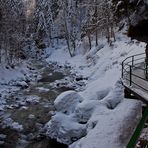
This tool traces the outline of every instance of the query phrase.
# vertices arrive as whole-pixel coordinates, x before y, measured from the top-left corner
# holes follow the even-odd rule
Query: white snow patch
[[[27,96],[26,101],[26,102],[31,103],[38,103],[40,99],[41,98],[35,95],[29,95],[31,96]]]
[[[35,88],[40,91],[38,92],[48,92],[50,90],[48,88],[40,87]]]

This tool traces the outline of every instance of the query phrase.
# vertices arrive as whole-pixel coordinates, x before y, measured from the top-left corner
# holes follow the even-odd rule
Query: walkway
[[[145,54],[143,53],[141,54],[139,54],[131,56],[125,59],[122,63],[122,81],[125,87],[125,90],[133,95],[137,98],[141,100],[148,105],[148,79],[146,79],[146,75],[145,60]]]
[[[138,99],[142,101],[147,105],[143,111],[143,114],[141,119],[131,139],[126,147],[127,148],[135,147],[138,139],[145,124],[148,118],[148,78],[146,78],[147,73],[146,75],[145,58],[145,54],[143,53],[141,54],[139,54],[131,56],[125,59],[122,63],[122,82],[125,88],[125,97],[129,98],[133,98]]]

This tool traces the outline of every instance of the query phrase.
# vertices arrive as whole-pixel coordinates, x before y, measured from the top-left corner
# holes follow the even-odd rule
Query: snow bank
[[[98,47],[98,49],[94,46],[90,52],[84,55],[80,55],[70,58],[68,54],[65,50],[57,49],[46,61],[55,61],[60,63],[63,65],[71,65],[73,69],[83,76],[89,78],[85,90],[78,93],[79,94],[70,95],[66,93],[59,96],[55,101],[56,111],[57,111],[50,121],[46,125],[47,135],[58,140],[63,143],[69,144],[69,148],[121,148],[126,146],[133,132],[141,117],[141,102],[134,100],[128,100],[124,98],[123,91],[123,87],[120,81],[121,73],[121,63],[125,58],[134,54],[143,53],[145,48],[145,43],[141,43],[135,40],[131,40],[123,35],[117,33],[116,37],[116,41],[110,46],[103,41]],[[81,102],[79,99],[79,95],[83,98]]]
[[[12,82],[20,80],[22,81],[26,79],[26,76],[29,71],[30,71],[27,67],[27,63],[25,62],[21,62],[21,63],[15,66],[15,68],[6,68],[6,66],[4,65],[0,65],[0,84],[7,84],[11,82],[12,81],[14,81]]]
[[[78,141],[69,146],[71,148],[117,148],[122,148],[126,147],[127,144],[133,133],[135,127],[139,121],[141,117],[141,106],[140,102],[133,100],[124,100],[118,107],[113,110],[110,110],[102,106],[100,108],[96,108],[91,118],[88,123],[89,130],[86,136],[82,138]]]
[[[141,107],[141,102],[133,100],[128,100],[123,98],[123,87],[119,81],[118,81],[109,93],[101,100],[86,100],[81,98],[76,92],[72,91],[68,91],[58,96],[54,103],[56,107],[57,111],[50,121],[46,124],[45,129],[47,130],[46,134],[52,138],[54,138],[58,141],[62,143],[68,144],[70,148],[90,148],[92,144],[93,148],[98,148],[98,144],[99,142],[100,148],[110,146],[110,148],[118,148],[125,147],[141,117],[142,108]],[[105,93],[102,91],[103,95]],[[78,141],[74,143],[74,141]],[[100,94],[101,96],[101,91]]]

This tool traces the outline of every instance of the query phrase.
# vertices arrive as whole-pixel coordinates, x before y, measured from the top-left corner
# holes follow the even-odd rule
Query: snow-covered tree
[[[0,3],[1,16],[0,29],[1,29],[0,32],[1,36],[0,37],[1,51],[1,55],[3,58],[4,63],[13,64],[15,58],[19,58],[21,46],[23,45],[22,43],[24,30],[25,28],[25,18],[23,1],[21,0],[7,0],[5,1],[1,0]],[[2,58],[1,57],[1,60],[2,62]]]

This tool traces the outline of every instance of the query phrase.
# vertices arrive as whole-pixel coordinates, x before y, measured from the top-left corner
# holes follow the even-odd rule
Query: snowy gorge
[[[125,99],[123,93],[124,89],[120,80],[121,76],[121,64],[122,60],[131,55],[140,53],[144,52],[145,43],[139,42],[135,40],[131,40],[124,35],[122,31],[117,34],[117,40],[110,46],[106,44],[106,40],[100,41],[100,45],[97,47],[93,46],[92,50],[83,55],[84,54],[80,54],[72,58],[70,57],[66,47],[64,46],[53,51],[50,55],[46,60],[48,63],[55,62],[62,66],[72,67],[71,73],[76,73],[76,75],[80,75],[89,80],[84,80],[86,84],[82,91],[75,91],[73,90],[64,92],[57,97],[54,102],[54,106],[56,110],[52,114],[52,118],[45,125],[41,131],[46,132],[46,135],[57,140],[57,141],[61,143],[68,144],[70,148],[98,148],[98,144],[100,148],[121,148],[126,146],[133,133],[136,126],[140,120],[142,111],[141,102],[139,101],[129,99]],[[27,85],[25,82],[30,76],[30,79],[40,79],[40,75],[36,76],[38,75],[35,69],[35,76],[33,71],[28,71],[25,65],[20,72],[14,71],[18,74],[13,74],[14,77],[10,77],[10,75],[13,71],[6,70],[5,73],[0,75],[1,82],[5,84],[10,82],[18,86],[18,84],[22,86],[22,88]],[[10,118],[6,118],[2,124],[17,130],[22,130],[23,128],[19,123],[15,122]],[[39,103],[40,98],[36,96],[30,96],[25,100],[18,102],[23,105],[29,102],[34,103]],[[6,103],[3,95],[3,99],[0,106],[1,110],[5,109]],[[48,92],[47,88],[38,87],[38,92]],[[0,90],[6,94],[7,94],[6,88]],[[51,49],[47,47],[46,51],[51,53]],[[29,118],[34,118],[34,115],[30,114]],[[24,78],[24,70],[26,74]],[[23,109],[27,109],[25,105]]]
[[[130,92],[130,99],[125,97],[125,88],[121,77],[123,62],[127,57],[141,53],[145,53],[146,45],[148,41],[148,0],[83,0],[0,0],[0,147],[23,148],[49,148],[125,148],[129,142],[139,122],[143,118],[146,105],[142,101],[131,98],[136,97]],[[140,60],[139,67],[135,67],[135,60],[132,56],[132,66],[127,64],[131,74],[126,73],[126,76],[133,80],[132,73],[137,68],[142,69],[140,72],[145,80],[139,83],[145,84],[144,87],[148,87],[147,83],[145,66],[146,61],[145,54]],[[135,147],[140,148],[141,138],[146,138],[145,142],[148,143],[148,125],[146,122],[143,131]],[[132,84],[129,89],[136,89],[135,85],[132,80]],[[146,96],[148,91],[142,91],[143,95]],[[136,90],[142,96],[140,89]],[[142,59],[145,63],[141,63]],[[143,70],[140,66],[144,66]]]

